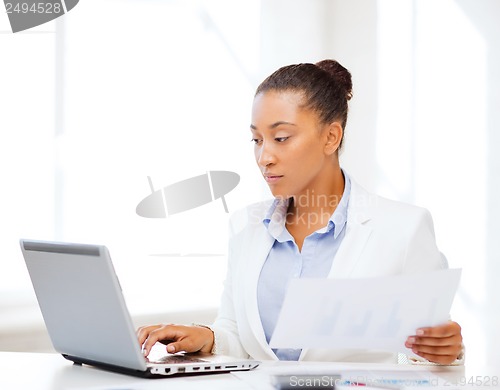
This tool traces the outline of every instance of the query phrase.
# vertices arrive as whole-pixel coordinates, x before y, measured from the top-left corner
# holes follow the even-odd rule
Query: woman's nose
[[[257,155],[257,162],[259,166],[264,167],[268,166],[276,162],[276,157],[272,149],[268,144],[265,143],[264,142],[258,150]]]

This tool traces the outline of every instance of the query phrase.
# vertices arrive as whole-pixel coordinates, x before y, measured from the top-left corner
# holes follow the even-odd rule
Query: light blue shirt
[[[258,307],[267,342],[269,342],[274,331],[286,292],[289,281],[294,278],[324,278],[328,276],[333,260],[344,237],[346,229],[347,209],[351,187],[350,178],[344,172],[345,185],[342,197],[334,212],[330,217],[326,226],[312,233],[306,237],[300,251],[293,238],[286,228],[285,223],[289,201],[276,199],[268,211],[263,221],[269,233],[275,240],[261,271],[257,288]],[[299,360],[301,349],[272,349],[280,360]],[[315,197],[320,201],[320,197]]]

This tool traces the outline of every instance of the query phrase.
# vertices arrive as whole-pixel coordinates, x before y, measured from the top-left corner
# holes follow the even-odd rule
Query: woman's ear
[[[327,155],[331,155],[335,153],[338,149],[342,139],[343,133],[343,128],[339,122],[331,122],[325,129],[326,142],[325,145],[325,152]]]

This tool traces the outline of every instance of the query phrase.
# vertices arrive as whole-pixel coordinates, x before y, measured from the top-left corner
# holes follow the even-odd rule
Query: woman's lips
[[[266,182],[270,184],[275,183],[280,180],[283,176],[284,175],[273,175],[267,174],[265,175],[264,175]]]

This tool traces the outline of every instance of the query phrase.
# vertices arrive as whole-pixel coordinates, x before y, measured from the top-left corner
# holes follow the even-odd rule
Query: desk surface
[[[414,378],[428,380],[434,388],[442,386],[447,389],[466,388],[466,384],[459,386],[445,386],[460,381],[465,375],[465,368],[458,366],[453,367],[390,365],[382,364],[289,362],[265,362],[258,368],[250,372],[216,374],[212,375],[158,379],[144,379],[118,374],[87,366],[74,365],[57,354],[26,353],[18,352],[0,352],[0,389],[35,389],[39,390],[80,389],[106,390],[131,389],[145,389],[164,388],[168,385],[168,389],[257,389],[261,390],[272,389],[272,376],[278,374],[296,375],[301,374],[317,374],[322,375],[341,373],[346,379],[348,374],[374,378]],[[491,383],[486,389],[494,388]],[[438,384],[436,378],[440,379]]]

